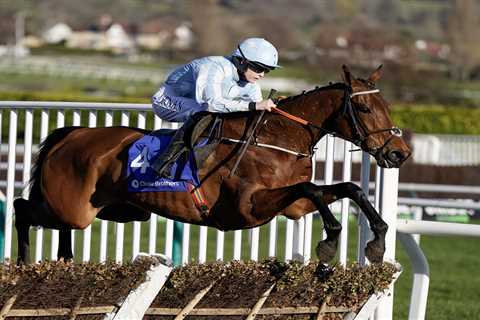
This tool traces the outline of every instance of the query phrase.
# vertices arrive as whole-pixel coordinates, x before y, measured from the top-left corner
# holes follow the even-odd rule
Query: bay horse
[[[234,174],[230,175],[242,144],[237,141],[245,140],[251,124],[259,116],[260,112],[247,112],[224,114],[223,139],[206,159],[198,172],[202,182],[201,188],[210,206],[209,214],[203,214],[195,205],[189,192],[152,192],[138,193],[128,192],[125,171],[129,145],[149,132],[138,128],[122,127],[89,128],[68,127],[55,130],[43,142],[33,168],[29,200],[19,198],[14,201],[16,227],[18,235],[18,261],[29,263],[29,226],[41,226],[60,230],[58,258],[72,259],[70,229],[84,229],[97,218],[119,222],[147,221],[152,212],[171,219],[188,223],[214,227],[223,231],[251,228],[265,224],[280,214],[290,219],[298,219],[310,212],[318,210],[323,220],[327,238],[316,245],[316,253],[321,263],[328,263],[334,258],[341,227],[327,205],[346,196],[354,201],[367,217],[374,236],[365,249],[367,258],[372,262],[382,262],[385,246],[385,235],[388,227],[370,203],[367,197],[355,183],[347,182],[330,185],[317,185],[311,182],[312,168],[311,162],[315,145],[325,134],[329,133],[350,141],[373,156],[381,167],[398,167],[410,156],[410,150],[392,122],[387,103],[375,87],[375,82],[380,76],[380,66],[366,80],[355,78],[347,67],[343,66],[343,81],[280,100],[277,106],[279,111],[267,112],[255,134],[254,143],[249,146]],[[277,112],[290,113],[290,119]]]

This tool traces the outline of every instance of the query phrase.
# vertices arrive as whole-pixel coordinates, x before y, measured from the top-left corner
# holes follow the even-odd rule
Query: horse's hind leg
[[[72,260],[73,258],[72,246],[71,239],[71,229],[67,228],[61,228],[59,231],[59,244],[58,248],[57,255],[58,260],[62,259],[67,260]]]
[[[17,230],[18,254],[17,263],[25,263],[27,264],[31,262],[29,250],[29,229],[32,224],[29,218],[29,214],[31,209],[28,201],[22,198],[18,198],[13,203],[15,211],[15,226]]]
[[[14,201],[15,214],[16,216],[15,225],[17,230],[18,246],[18,263],[30,263],[29,248],[29,226],[41,226],[47,228],[56,229],[60,230],[58,258],[70,259],[73,257],[71,247],[70,228],[62,222],[49,210],[47,205],[43,202],[39,203],[35,201],[19,198]]]

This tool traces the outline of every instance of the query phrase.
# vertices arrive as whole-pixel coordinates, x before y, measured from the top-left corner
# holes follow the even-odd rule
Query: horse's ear
[[[343,76],[345,83],[346,83],[351,86],[351,73],[347,65],[342,65],[343,72]]]
[[[369,76],[368,81],[371,82],[376,82],[381,77],[381,73],[380,71],[383,65],[381,65]]]

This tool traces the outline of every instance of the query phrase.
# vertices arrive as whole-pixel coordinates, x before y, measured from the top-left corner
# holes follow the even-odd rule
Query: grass
[[[480,299],[480,279],[476,274],[480,260],[478,249],[479,240],[477,238],[459,237],[421,236],[421,245],[430,267],[430,288],[427,309],[427,319],[478,319],[480,312],[480,307],[477,303]],[[396,295],[395,313],[398,319],[406,319],[412,280],[410,263],[404,250],[397,243],[397,260],[404,266],[404,271],[396,288],[395,297]]]
[[[465,237],[421,236],[421,246],[430,265],[430,287],[426,319],[446,320],[453,319],[476,319],[480,313],[480,307],[477,303],[480,299],[480,278],[476,274],[480,259],[478,252],[478,239]],[[397,242],[397,260],[403,267],[403,272],[395,286],[395,292],[394,319],[406,319],[408,315],[412,282],[412,271],[409,259],[401,244]],[[356,224],[353,219],[349,228],[349,254],[348,259],[353,262],[356,258],[356,249],[357,231]],[[96,222],[92,226],[91,260],[98,260],[99,252],[99,235],[100,223]],[[268,254],[268,226],[262,226],[260,232],[259,259],[265,259]],[[132,223],[125,224],[124,259],[129,260],[132,254]],[[277,254],[279,259],[284,259],[284,245],[285,223],[283,219],[278,222]],[[215,259],[216,237],[216,230],[210,228],[208,232],[207,260],[211,261]],[[156,244],[158,252],[164,252],[165,243],[164,236],[165,224],[164,220],[159,220],[157,227],[158,236]],[[229,261],[233,256],[233,232],[226,232],[225,236],[224,259]],[[114,225],[109,223],[109,237],[108,254],[109,258],[114,258]],[[142,228],[141,251],[148,251],[148,222],[144,222]],[[242,259],[249,259],[248,233],[244,231],[242,235]],[[314,219],[313,248],[321,236],[321,223],[320,219]],[[81,259],[82,232],[76,231],[75,254],[77,260]],[[45,230],[45,237],[44,258],[50,258],[50,230]],[[198,242],[193,239],[190,243],[190,256],[193,261],[198,255]],[[199,226],[191,226],[191,238],[198,240]],[[31,230],[32,248],[35,244],[35,231]],[[14,243],[14,252],[12,256],[16,256],[16,244]],[[311,256],[315,258],[313,251]]]

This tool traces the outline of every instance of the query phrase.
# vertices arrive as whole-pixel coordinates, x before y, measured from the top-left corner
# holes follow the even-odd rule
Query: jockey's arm
[[[232,97],[236,97],[235,90],[238,90],[236,86],[232,86],[226,89],[224,80],[226,76],[222,68],[214,65],[209,66],[206,66],[200,70],[196,83],[196,98],[198,103],[207,103],[208,107],[208,111],[224,113],[240,111],[245,111],[258,110],[256,102],[260,103],[262,100],[261,93],[259,89],[249,94],[249,99],[234,98],[226,97],[227,94]]]

